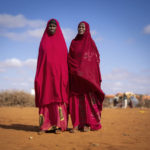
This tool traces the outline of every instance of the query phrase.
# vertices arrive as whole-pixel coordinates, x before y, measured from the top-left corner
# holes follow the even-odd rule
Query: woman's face
[[[85,25],[84,23],[80,23],[78,27],[78,34],[83,35],[85,31],[86,30]]]
[[[55,25],[57,24],[51,23],[50,23],[48,27],[48,32],[49,30],[50,35],[54,35],[56,31],[57,26]]]

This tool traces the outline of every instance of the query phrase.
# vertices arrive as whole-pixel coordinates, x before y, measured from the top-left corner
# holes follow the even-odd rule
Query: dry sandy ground
[[[0,110],[0,150],[150,150],[150,109],[108,109],[104,109],[102,113],[102,122],[103,128],[98,131],[82,132],[74,133],[64,132],[60,134],[48,133],[41,135],[37,135],[38,127],[38,108],[29,108],[7,107],[1,107]],[[72,128],[71,123],[69,120],[69,127]]]

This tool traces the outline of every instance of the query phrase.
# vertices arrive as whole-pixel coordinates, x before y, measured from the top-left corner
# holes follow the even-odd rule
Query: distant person
[[[128,99],[126,94],[123,95],[122,104],[122,108],[126,109],[128,106]]]
[[[113,103],[114,107],[118,107],[117,106],[119,102],[119,99],[116,95],[113,100]]]
[[[139,102],[135,95],[132,95],[130,98],[130,107],[133,108],[138,106],[139,104]]]
[[[70,102],[69,106],[71,118],[72,120],[73,128],[70,132],[75,132],[78,130],[86,131],[93,130],[97,130],[101,128],[101,121],[100,123],[101,117],[102,105],[104,98],[104,94],[101,88],[101,84],[102,80],[99,65],[100,62],[99,53],[95,44],[91,36],[90,31],[89,24],[83,21],[79,23],[78,28],[78,33],[76,37],[72,41],[70,47],[68,59],[69,68],[70,88]]]
[[[40,133],[51,130],[55,131],[55,133],[59,133],[62,131],[66,130],[67,126],[67,116],[68,94],[68,88],[69,90],[68,81],[68,74],[67,53],[67,49],[66,45],[59,23],[56,19],[51,19],[48,23],[40,43],[38,59],[37,63],[37,67],[35,79],[35,99],[36,107],[39,107],[40,123]]]

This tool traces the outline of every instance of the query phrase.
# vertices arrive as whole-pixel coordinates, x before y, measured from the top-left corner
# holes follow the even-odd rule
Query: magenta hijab
[[[68,75],[67,54],[67,48],[59,23],[56,19],[54,19],[56,22],[57,26],[56,31],[54,35],[49,35],[48,31],[48,27],[50,20],[48,22],[42,38],[41,41],[39,49],[39,54],[37,63],[37,67],[35,79],[35,102],[37,107],[40,107],[51,103],[58,102],[68,103]]]
[[[68,59],[69,69],[69,73],[71,80],[73,76],[74,80],[77,77],[80,82],[80,85],[74,85],[77,83],[72,83],[73,80],[70,81],[70,92],[74,92],[74,94],[77,94],[76,91],[80,93],[85,92],[90,92],[92,91],[97,92],[100,101],[103,102],[104,98],[104,93],[101,88],[101,84],[102,80],[99,66],[100,60],[100,56],[94,41],[93,40],[90,33],[90,28],[88,23],[84,21],[83,21],[78,24],[83,23],[84,23],[86,29],[84,34],[82,35],[77,34],[77,36],[72,41],[70,47]],[[81,89],[82,86],[83,92]],[[79,88],[79,90],[76,89]]]

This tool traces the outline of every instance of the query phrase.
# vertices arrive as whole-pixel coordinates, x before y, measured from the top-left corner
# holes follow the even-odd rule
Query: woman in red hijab
[[[40,133],[50,130],[52,130],[58,133],[67,129],[67,115],[68,93],[69,88],[68,83],[68,75],[67,54],[67,49],[66,45],[59,23],[56,19],[52,19],[48,21],[48,23],[40,43],[39,52],[36,74],[35,79],[35,99],[36,107],[39,107],[40,121]]]
[[[70,47],[68,59],[69,68],[70,88],[70,104],[69,104],[71,119],[72,119],[73,129],[71,132],[74,132],[78,130],[78,129],[83,131],[96,130],[100,129],[101,127],[100,119],[101,119],[102,104],[104,99],[104,94],[101,88],[101,82],[102,82],[100,70],[99,65],[100,62],[99,53],[90,33],[89,24],[83,21],[79,23],[77,36],[72,41]]]

